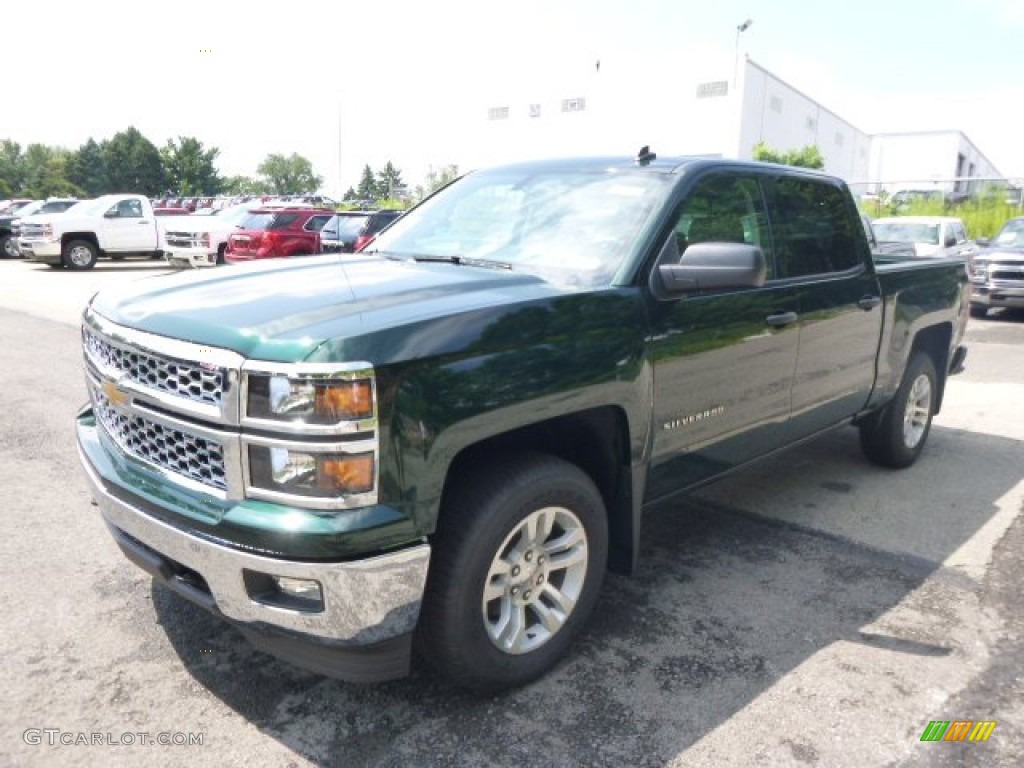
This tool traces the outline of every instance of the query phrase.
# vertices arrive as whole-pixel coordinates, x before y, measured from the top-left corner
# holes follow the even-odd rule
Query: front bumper
[[[27,260],[52,264],[61,262],[62,254],[61,242],[59,238],[31,239],[19,238],[17,246],[20,252]]]
[[[972,283],[970,301],[971,305],[989,307],[1004,307],[1019,308],[1024,307],[1024,281],[1012,280],[990,280],[984,282]]]
[[[182,268],[211,267],[217,264],[217,252],[210,253],[207,249],[199,248],[183,248],[168,246],[164,253],[165,258],[171,266]]]
[[[424,543],[386,554],[348,562],[299,561],[267,557],[220,544],[157,519],[144,509],[148,502],[104,475],[99,429],[84,410],[77,421],[78,451],[95,500],[110,531],[126,556],[175,592],[237,625],[255,645],[295,664],[323,674],[355,682],[370,682],[398,678],[409,672],[411,637],[417,623],[431,549]],[[322,589],[322,604],[317,611],[299,610],[266,603],[258,585],[265,584],[270,575],[317,581]]]

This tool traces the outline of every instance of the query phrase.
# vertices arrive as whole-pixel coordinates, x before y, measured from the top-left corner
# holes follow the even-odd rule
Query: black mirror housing
[[[766,279],[767,267],[763,251],[757,246],[734,243],[707,242],[690,245],[682,255],[677,264],[662,264],[657,268],[664,291],[673,295],[719,289],[736,289],[762,287]]]

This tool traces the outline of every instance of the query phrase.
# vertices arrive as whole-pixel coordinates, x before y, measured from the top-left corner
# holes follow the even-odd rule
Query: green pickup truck
[[[81,460],[105,522],[125,555],[173,591],[231,622],[262,649],[309,669],[351,681],[379,681],[407,674],[413,650],[459,684],[486,692],[523,684],[556,664],[593,611],[605,570],[629,573],[636,565],[644,508],[788,446],[843,425],[856,425],[867,458],[888,467],[906,467],[919,457],[949,376],[963,368],[969,280],[962,260],[873,259],[857,209],[844,182],[823,174],[774,165],[703,158],[658,158],[645,148],[638,156],[537,162],[469,173],[418,205],[358,254],[329,255],[158,277],[96,295],[83,313],[82,337],[89,402],[76,418]]]

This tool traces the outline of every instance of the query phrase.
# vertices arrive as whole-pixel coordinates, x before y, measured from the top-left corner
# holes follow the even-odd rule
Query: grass
[[[942,202],[930,202],[926,201],[914,202],[898,211],[893,211],[881,201],[861,201],[860,206],[862,212],[873,218],[878,218],[897,215],[939,216],[951,216],[959,218],[963,221],[969,237],[975,239],[982,237],[992,238],[1008,219],[1024,215],[1024,209],[1017,205],[1007,204],[1003,199],[973,199],[961,204],[947,208]]]

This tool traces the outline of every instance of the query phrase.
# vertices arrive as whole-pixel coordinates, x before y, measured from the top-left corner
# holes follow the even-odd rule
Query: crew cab
[[[972,316],[981,318],[987,315],[989,309],[999,307],[1024,308],[1024,217],[1017,217],[1006,222],[991,242],[987,240],[978,240],[983,247],[971,259],[971,289],[970,308]]]
[[[89,402],[77,416],[77,442],[91,492],[123,554],[173,591],[238,626],[255,644],[295,664],[352,681],[384,680],[408,672],[412,649],[458,683],[483,692],[521,685],[544,673],[564,655],[592,612],[606,569],[628,574],[635,566],[645,509],[780,449],[832,429],[855,425],[867,458],[886,467],[909,467],[921,456],[949,376],[964,366],[969,280],[962,259],[872,259],[857,209],[845,182],[806,169],[709,158],[657,158],[646,146],[637,157],[554,160],[469,172],[397,220],[361,253],[255,264],[246,269],[177,273],[98,293],[84,311],[82,333]]]
[[[20,252],[29,260],[48,264],[53,267],[66,267],[73,270],[93,269],[99,257],[160,256],[160,231],[149,199],[141,195],[113,195],[103,196],[80,204],[62,214],[32,217],[23,222],[18,244]]]
[[[230,264],[263,259],[310,255],[320,253],[321,245],[319,232],[334,213],[330,209],[296,207],[286,204],[287,206],[270,208],[266,207],[255,209],[243,220],[238,230],[228,236],[224,259]]]

